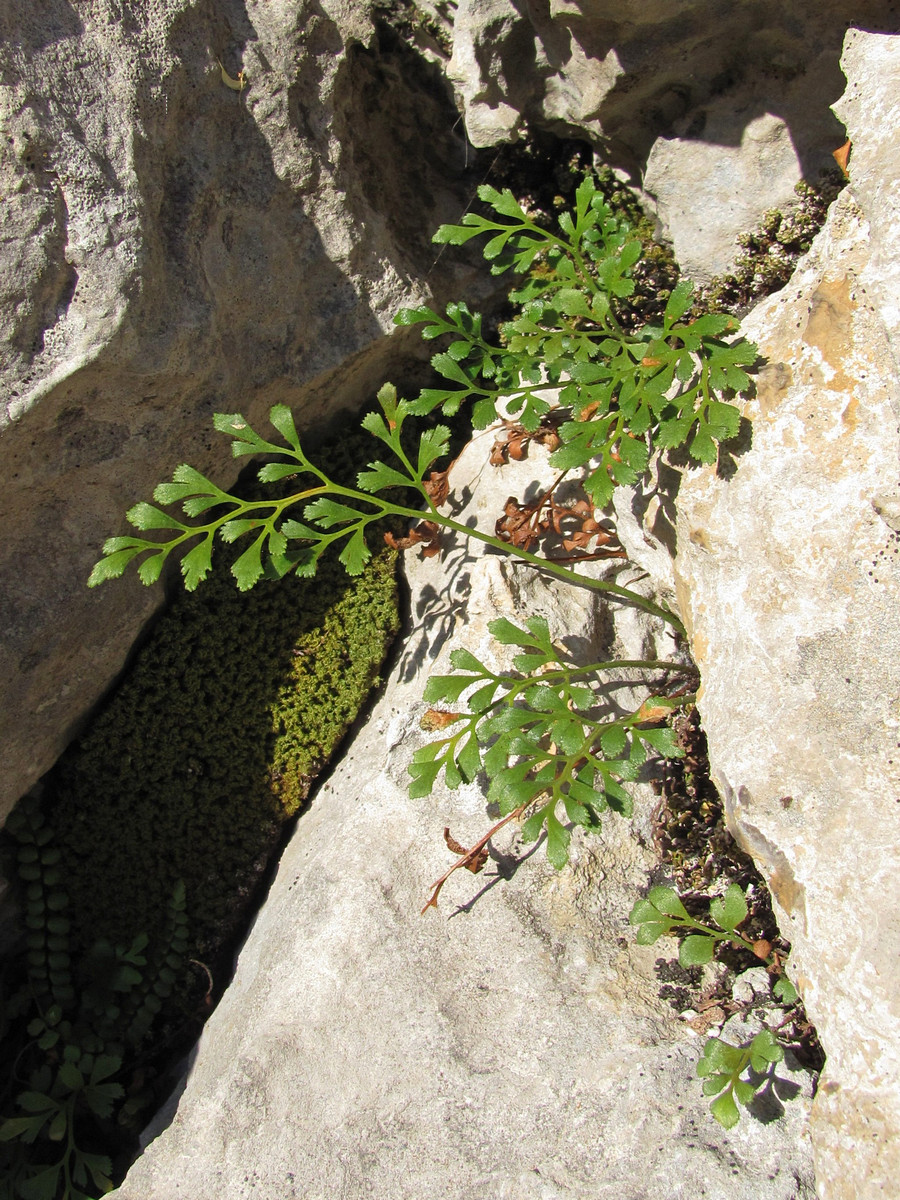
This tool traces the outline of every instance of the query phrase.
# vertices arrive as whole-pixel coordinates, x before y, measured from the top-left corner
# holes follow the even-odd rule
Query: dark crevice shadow
[[[404,639],[403,632],[395,636],[380,669],[381,682],[373,687],[326,764],[319,771],[303,806],[281,826],[276,842],[247,899],[243,918],[232,934],[221,946],[211,966],[213,985],[208,1009],[195,1022],[195,1029],[181,1033],[175,1049],[177,1056],[160,1081],[160,1104],[140,1132],[140,1152],[173,1122],[199,1048],[199,1034],[234,978],[242,951],[252,931],[256,917],[264,906],[279,872],[281,859],[301,820],[343,761],[344,752],[365,725],[384,692],[385,683],[392,675],[400,660]],[[402,571],[398,567],[397,576],[400,613],[409,615],[409,594]]]
[[[315,224],[311,200],[277,174],[271,148],[256,123],[247,95],[229,91],[209,68],[210,48],[235,75],[255,32],[243,3],[202,4],[181,15],[169,29],[170,72],[162,82],[171,116],[160,121],[160,91],[139,93],[133,163],[148,196],[145,274],[128,315],[126,334],[113,337],[107,350],[114,358],[128,337],[133,354],[123,356],[143,380],[148,400],[163,403],[200,359],[217,363],[218,378],[195,392],[195,403],[184,421],[215,409],[223,411],[276,377],[299,399],[306,385],[344,362],[347,345],[363,346],[384,338],[371,296],[352,281],[331,257]],[[211,636],[194,639],[172,672],[176,679],[208,677],[250,648],[278,671],[292,662],[287,629],[267,646],[255,641],[265,620],[249,597],[239,597],[240,613],[231,612],[233,581],[225,597],[215,600],[207,583],[195,603],[230,610],[233,655]],[[221,723],[220,734],[242,738],[249,764],[248,788],[258,783],[258,753],[270,733],[261,719],[278,679],[251,693],[235,672],[233,678],[236,721]],[[122,404],[117,388],[93,368],[67,380],[64,407],[73,437],[81,432],[85,411],[112,423]],[[397,263],[422,276],[432,259],[433,214],[400,194],[388,198],[405,206],[404,226],[393,231],[411,240],[396,247]],[[262,223],[282,233],[284,256],[296,264],[296,286],[310,314],[307,322],[285,319],[282,285],[260,248]],[[438,145],[423,186],[460,215],[467,178],[450,162],[441,169]],[[290,828],[273,835],[273,858],[239,897],[248,921],[265,898]],[[305,80],[310,137],[322,130],[310,151],[318,153],[327,134],[327,107],[314,74]],[[258,319],[238,329],[221,314],[218,301],[225,291],[250,298]],[[247,932],[235,926],[213,967],[216,999],[230,979],[234,955]],[[184,436],[181,420],[172,423],[160,456],[174,462],[193,459],[196,444]],[[206,745],[185,751],[185,770],[213,773],[216,747]],[[159,480],[153,462],[138,465],[130,485],[138,495]],[[203,813],[185,816],[186,832],[203,850]],[[177,683],[170,699],[186,711],[197,698]],[[319,12],[323,54],[338,35]],[[412,122],[418,108],[415,90],[406,91],[405,114]],[[72,590],[83,592],[83,572],[61,571],[58,561],[53,570],[73,577]],[[363,721],[375,698],[371,697],[345,738]],[[181,752],[174,734],[166,739],[165,752]],[[164,634],[164,613],[154,621],[154,633]],[[63,30],[60,37],[81,33],[80,23]],[[80,460],[66,466],[76,484]],[[367,98],[359,90],[348,97],[358,106]],[[402,72],[398,72],[394,96],[402,95]],[[143,657],[153,639],[149,638],[133,657]],[[348,137],[353,136],[353,111],[347,113]],[[69,6],[50,4],[54,12],[71,13]],[[138,729],[129,739],[136,743],[148,733]],[[362,229],[371,214],[356,214]],[[146,845],[143,853],[166,855]],[[321,771],[317,788],[329,777]]]
[[[439,253],[431,239],[439,224],[458,221],[482,179],[483,166],[467,139],[454,102],[452,88],[440,68],[413,49],[388,23],[378,20],[372,45],[351,45],[337,72],[332,131],[343,148],[335,177],[342,184],[361,227],[381,225],[389,232],[393,266],[401,278],[424,274],[437,297],[449,300],[454,288],[468,290],[485,273],[474,246],[444,264],[443,272],[434,276],[430,267]],[[459,190],[448,188],[448,179],[460,184]]]
[[[124,315],[101,352],[72,372],[6,430],[0,508],[34,513],[34,525],[50,530],[47,556],[29,559],[26,571],[13,566],[28,544],[12,542],[0,565],[0,603],[11,661],[6,694],[10,712],[31,704],[55,657],[63,656],[76,677],[108,679],[125,656],[127,631],[150,606],[143,589],[123,586],[107,599],[83,588],[97,550],[67,536],[58,516],[65,497],[88,497],[88,519],[112,534],[121,530],[123,512],[180,462],[187,462],[230,486],[228,444],[211,432],[212,413],[241,411],[262,432],[272,403],[294,406],[301,431],[341,405],[359,407],[384,380],[384,362],[399,371],[412,359],[415,330],[386,335],[383,297],[371,283],[389,266],[423,281],[436,258],[430,237],[439,219],[458,220],[478,182],[457,131],[451,139],[463,149],[445,155],[428,122],[445,118],[448,131],[458,116],[397,49],[357,49],[334,91],[342,106],[346,137],[331,176],[336,192],[353,170],[354,139],[389,126],[391,112],[374,113],[379,99],[365,81],[383,71],[391,78],[390,98],[402,120],[402,140],[390,145],[379,170],[399,172],[393,191],[380,190],[374,174],[372,208],[357,193],[347,220],[357,259],[329,247],[329,226],[313,197],[297,188],[273,156],[279,134],[257,108],[265,80],[270,101],[281,95],[286,126],[302,106],[310,133],[304,152],[319,172],[328,169],[330,94],[322,95],[323,70],[340,33],[316,3],[297,12],[297,37],[311,36],[317,56],[290,102],[256,59],[257,32],[242,0],[202,0],[166,24],[165,75],[154,56],[141,54],[143,33],[125,21],[117,32],[134,55],[133,190],[140,199],[139,266],[123,285]],[[38,44],[30,29],[74,37],[83,31],[70,6],[53,0],[35,6],[17,2],[0,6],[10,41],[0,46],[0,64]],[[67,134],[80,142],[113,192],[124,189],[102,157],[95,124],[80,129],[63,104],[67,82],[34,99],[40,125],[64,118]],[[54,284],[52,310],[94,303],[91,272],[78,266],[80,279],[67,267]],[[235,76],[247,55],[253,64],[249,88],[240,94],[224,86],[213,56]],[[408,235],[408,244],[392,246],[389,235],[377,236],[379,208],[403,213],[391,236]],[[103,83],[85,71],[80,85],[95,108],[101,107]],[[448,289],[459,283],[449,255],[439,274]],[[431,155],[425,172],[414,152],[416,137]],[[67,440],[60,449],[55,422],[65,414]],[[36,469],[46,485],[37,496],[30,480]],[[358,152],[378,159],[378,146],[368,144]],[[85,630],[73,646],[72,628]],[[59,263],[67,249],[59,237]],[[428,198],[419,203],[413,184]]]
[[[307,197],[276,171],[271,147],[257,124],[252,106],[253,80],[246,96],[225,89],[198,54],[197,13],[188,11],[174,22],[167,36],[175,67],[166,80],[171,110],[193,112],[190,125],[172,120],[164,146],[139,140],[135,153],[136,169],[147,177],[146,189],[153,192],[153,178],[160,180],[158,220],[148,232],[148,252],[166,264],[150,277],[179,301],[164,305],[156,292],[147,295],[145,336],[158,356],[166,358],[189,332],[199,333],[229,390],[251,391],[279,378],[298,387],[339,364],[349,347],[379,340],[383,331],[365,296],[332,259],[316,225]],[[227,69],[236,74],[256,33],[242,2],[208,15],[207,41]],[[250,295],[257,321],[234,326],[228,296]],[[285,275],[272,267],[274,255],[298,263],[290,297],[285,304]],[[324,119],[312,117],[318,129],[309,149],[314,162],[326,154]],[[308,314],[305,321],[286,320],[285,312]],[[148,112],[147,128],[159,127]]]

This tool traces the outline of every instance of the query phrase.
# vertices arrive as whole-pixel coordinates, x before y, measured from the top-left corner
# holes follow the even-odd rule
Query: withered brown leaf
[[[449,712],[432,708],[423,713],[420,723],[420,727],[427,732],[434,732],[443,729],[461,719],[466,714],[455,712]]]
[[[844,177],[849,179],[848,162],[852,144],[849,139],[838,149],[833,152],[833,156]]]
[[[436,507],[440,507],[448,498],[450,493],[449,476],[450,465],[442,471],[432,471],[427,480],[423,481],[423,485],[431,501]]]
[[[534,442],[542,445],[551,452],[559,447],[560,441],[557,425],[560,418],[553,414],[544,417],[537,430],[528,431],[521,425],[508,420],[503,423],[503,431],[493,445],[490,456],[491,465],[500,466],[511,460],[522,461],[526,456],[529,443]]]
[[[422,521],[417,526],[413,527],[405,537],[397,538],[390,530],[384,534],[384,539],[387,545],[396,550],[406,550],[420,544],[422,557],[433,557],[441,553],[440,527],[431,521]]]
[[[454,839],[450,833],[449,827],[444,827],[444,839],[448,848],[452,853],[468,859],[462,865],[468,870],[475,874],[479,873],[488,861],[489,853],[485,846],[478,848],[473,852],[462,846]]]

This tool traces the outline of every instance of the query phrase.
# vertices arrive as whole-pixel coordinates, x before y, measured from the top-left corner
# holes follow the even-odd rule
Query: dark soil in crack
[[[767,944],[782,963],[790,955],[790,945],[780,934],[767,885],[751,857],[742,850],[726,827],[724,805],[710,777],[707,741],[695,706],[675,716],[673,724],[684,757],[665,762],[660,797],[653,815],[654,844],[661,862],[652,883],[664,883],[675,888],[690,915],[707,921],[710,901],[734,882],[743,889],[750,912],[738,931],[750,941]],[[696,1027],[705,1031],[744,1007],[732,999],[732,987],[737,975],[762,964],[751,952],[727,945],[716,956],[728,969],[717,982],[704,988],[700,984],[700,971],[660,960],[658,967],[662,993],[680,1013],[692,1008],[698,1015]],[[785,1010],[785,1021],[779,1032],[780,1039],[789,1046],[800,1066],[820,1073],[826,1056],[800,1000]]]

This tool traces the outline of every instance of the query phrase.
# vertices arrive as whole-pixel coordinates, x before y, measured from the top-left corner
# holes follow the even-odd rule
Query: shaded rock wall
[[[517,138],[529,122],[563,133],[587,135],[607,160],[624,169],[651,199],[684,271],[700,283],[725,270],[734,259],[736,235],[755,226],[764,210],[789,206],[798,179],[816,180],[822,170],[834,165],[830,153],[844,141],[842,126],[829,109],[844,89],[838,60],[847,25],[893,31],[899,18],[894,4],[885,0],[807,5],[794,0],[747,0],[724,6],[714,0],[679,0],[675,3],[587,0],[515,3],[511,0],[461,0],[455,21],[452,58],[448,68],[471,140],[480,147]]]
[[[0,740],[3,746],[0,816],[55,759],[78,721],[120,668],[137,632],[161,599],[132,580],[90,594],[83,586],[104,537],[122,531],[124,510],[182,461],[227,475],[228,446],[210,431],[213,411],[241,411],[258,421],[274,402],[288,401],[305,427],[361,402],[405,354],[403,338],[385,339],[395,309],[426,296],[435,255],[429,236],[442,220],[457,219],[473,189],[448,90],[439,75],[373,22],[359,4],[160,0],[138,7],[116,0],[30,5],[0,0],[0,326],[3,330],[0,507],[7,525],[0,555]],[[440,270],[445,285],[458,291],[466,274],[458,259]],[[217,58],[234,78],[244,69],[250,86],[240,94],[224,85]]]

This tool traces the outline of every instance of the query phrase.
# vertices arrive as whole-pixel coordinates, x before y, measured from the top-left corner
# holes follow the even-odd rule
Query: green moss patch
[[[394,553],[383,546],[360,578],[350,580],[337,562],[324,562],[314,580],[263,581],[251,594],[238,593],[224,560],[204,587],[177,600],[155,626],[128,675],[86,733],[61,761],[53,779],[51,820],[63,857],[75,932],[84,946],[99,936],[127,942],[139,931],[154,935],[165,920],[167,902],[177,879],[185,882],[193,953],[205,956],[233,932],[284,823],[304,802],[314,777],[334,751],[374,685],[388,648],[399,626]]]

